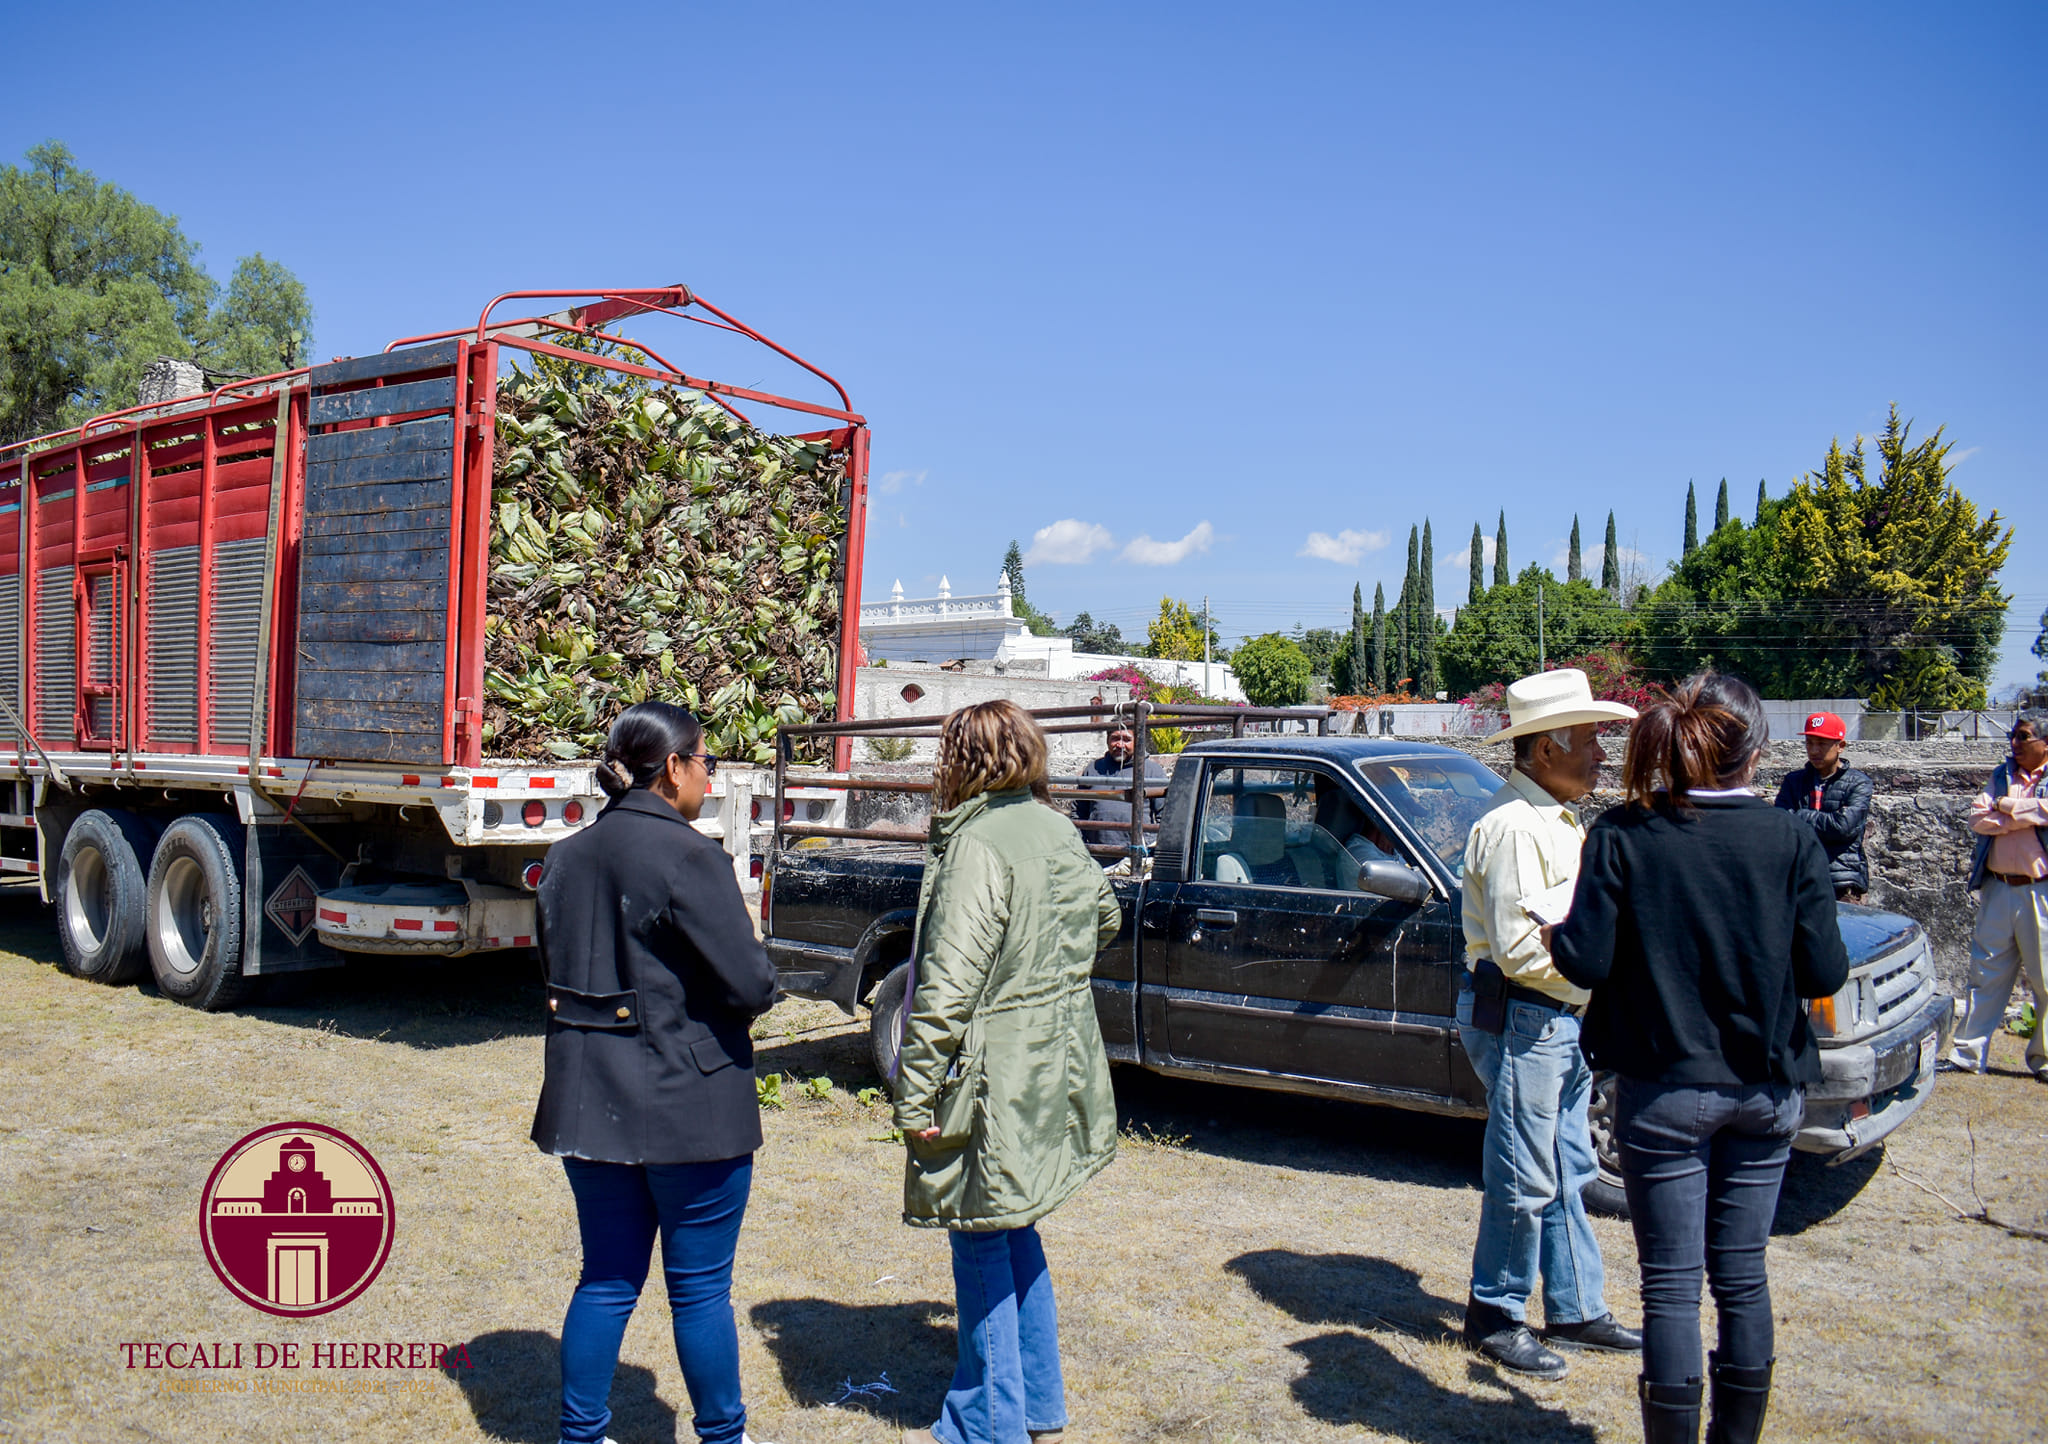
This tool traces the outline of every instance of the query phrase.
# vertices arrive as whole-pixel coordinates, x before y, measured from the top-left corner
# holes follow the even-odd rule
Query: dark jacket
[[[1603,815],[1588,832],[1570,914],[1552,936],[1552,959],[1563,976],[1593,992],[1581,1035],[1591,1064],[1639,1081],[1696,1086],[1818,1082],[1823,1074],[1802,1000],[1834,994],[1850,971],[1825,855],[1812,829],[1751,795],[1728,799],[1696,798],[1685,810],[1622,808]]]
[[[1975,834],[1973,853],[1967,884],[1967,891],[1975,892],[1981,889],[1986,874],[1993,837],[1987,834]],[[2010,789],[2013,765],[2009,759],[1996,767],[1986,788],[1986,796],[1994,800],[2007,795]],[[2035,828],[2036,836],[2044,851],[2048,853],[2048,829]],[[2035,785],[2034,796],[2048,795],[2048,775],[2044,775],[2043,780]]]
[[[1080,775],[1086,780],[1080,786],[1095,788],[1111,794],[1120,789],[1121,797],[1107,796],[1102,800],[1076,800],[1071,813],[1076,820],[1128,824],[1132,815],[1129,797],[1133,778],[1130,764],[1106,753],[1088,765]],[[1130,832],[1106,828],[1082,829],[1082,840],[1089,845],[1125,847],[1131,844]],[[1147,803],[1149,822],[1158,823],[1163,807],[1164,798],[1150,798]],[[1145,778],[1166,781],[1165,775],[1156,761],[1148,757],[1145,766]]]
[[[544,1081],[531,1136],[548,1153],[618,1163],[674,1163],[722,1160],[749,1154],[762,1142],[748,1023],[773,1003],[777,976],[753,930],[726,854],[653,793],[637,789],[608,805],[586,829],[550,849],[538,893],[538,935],[549,982]]]
[[[1875,785],[1866,773],[1843,765],[1833,776],[1821,782],[1809,766],[1802,766],[1787,776],[1779,789],[1774,806],[1792,812],[1804,825],[1811,826],[1827,854],[1834,887],[1868,891],[1869,882],[1863,839]],[[1814,807],[1813,790],[1818,785],[1821,790],[1820,808]]]

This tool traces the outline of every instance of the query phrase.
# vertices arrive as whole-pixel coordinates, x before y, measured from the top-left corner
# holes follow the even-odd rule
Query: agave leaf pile
[[[499,384],[486,634],[485,752],[496,758],[534,760],[597,756],[612,718],[627,705],[654,697],[690,707],[707,725],[707,746],[720,757],[768,763],[776,725],[830,718],[835,704],[846,456],[827,445],[760,433],[694,392],[617,381],[515,371]]]

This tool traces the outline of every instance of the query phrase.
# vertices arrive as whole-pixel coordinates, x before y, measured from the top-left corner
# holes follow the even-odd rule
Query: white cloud
[[[1060,520],[1035,532],[1030,546],[1023,558],[1026,563],[1069,564],[1086,563],[1096,553],[1115,546],[1111,533],[1100,525],[1069,518]]]
[[[1204,520],[1178,541],[1158,542],[1142,534],[1127,545],[1119,556],[1121,560],[1142,565],[1156,566],[1177,564],[1191,555],[1206,553],[1210,548],[1214,535],[1211,523]]]
[[[1447,552],[1439,551],[1437,563],[1439,570],[1469,570],[1470,547],[1469,539],[1465,544]],[[1486,536],[1481,538],[1483,565],[1490,569],[1495,555],[1496,541],[1494,537]]]
[[[929,472],[923,471],[894,470],[883,474],[876,484],[874,490],[881,495],[890,495],[898,493],[907,485],[922,486]]]
[[[1345,529],[1333,536],[1323,532],[1311,532],[1297,555],[1343,564],[1355,563],[1364,553],[1379,550],[1387,546],[1391,535],[1385,531],[1364,531]]]
[[[1945,459],[1947,464],[1951,469],[1959,466],[1979,452],[1983,448],[1976,446],[1972,446],[1949,454]]]

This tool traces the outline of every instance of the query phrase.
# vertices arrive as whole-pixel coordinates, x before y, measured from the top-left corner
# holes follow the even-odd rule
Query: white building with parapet
[[[934,666],[962,660],[985,661],[1053,680],[1084,680],[1105,670],[1125,666],[1136,668],[1162,684],[1193,687],[1202,695],[1229,701],[1246,700],[1234,674],[1226,664],[1075,651],[1071,637],[1032,635],[1026,622],[1013,614],[1013,595],[1007,573],[1002,573],[992,593],[954,595],[947,577],[942,577],[936,597],[908,599],[898,579],[887,601],[862,604],[860,620],[860,642],[870,662]]]

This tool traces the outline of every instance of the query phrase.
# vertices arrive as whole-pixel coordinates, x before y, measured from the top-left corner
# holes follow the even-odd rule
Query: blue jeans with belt
[[[566,1157],[562,1160],[576,1201],[583,1254],[582,1274],[564,1321],[560,1349],[562,1388],[560,1438],[573,1444],[603,1441],[612,1416],[607,1404],[624,1333],[649,1271],[653,1241],[659,1233],[675,1344],[694,1412],[693,1425],[702,1444],[737,1444],[744,1436],[746,1418],[740,1384],[737,1333],[729,1295],[736,1245],[750,1189],[752,1156],[714,1162],[662,1165],[626,1165]]]
[[[1498,1036],[1470,1027],[1473,995],[1468,984],[1459,991],[1457,1010],[1461,1042],[1488,1095],[1489,1111],[1482,1153],[1482,1208],[1470,1289],[1473,1300],[1498,1308],[1516,1321],[1526,1321],[1528,1300],[1541,1276],[1545,1325],[1580,1323],[1606,1316],[1603,1262],[1581,1199],[1582,1189],[1598,1175],[1587,1118],[1592,1078],[1579,1047],[1580,1019],[1557,1009],[1519,1000],[1507,1002],[1503,1031]]]
[[[931,1432],[943,1444],[1028,1444],[1030,1433],[1063,1429],[1067,1421],[1053,1290],[1041,1243],[1033,1225],[1007,1231],[950,1231],[958,1312],[958,1362],[942,1411]]]
[[[1702,1272],[1709,1281],[1718,1310],[1720,1364],[1740,1368],[1762,1367],[1774,1358],[1774,1331],[1766,1267],[1766,1249],[1792,1141],[1803,1120],[1803,1091],[1795,1085],[1675,1086],[1622,1078],[1617,1095],[1617,1143],[1640,1261],[1645,1335],[1643,1376],[1653,1384],[1683,1384],[1703,1377],[1699,1316]]]

